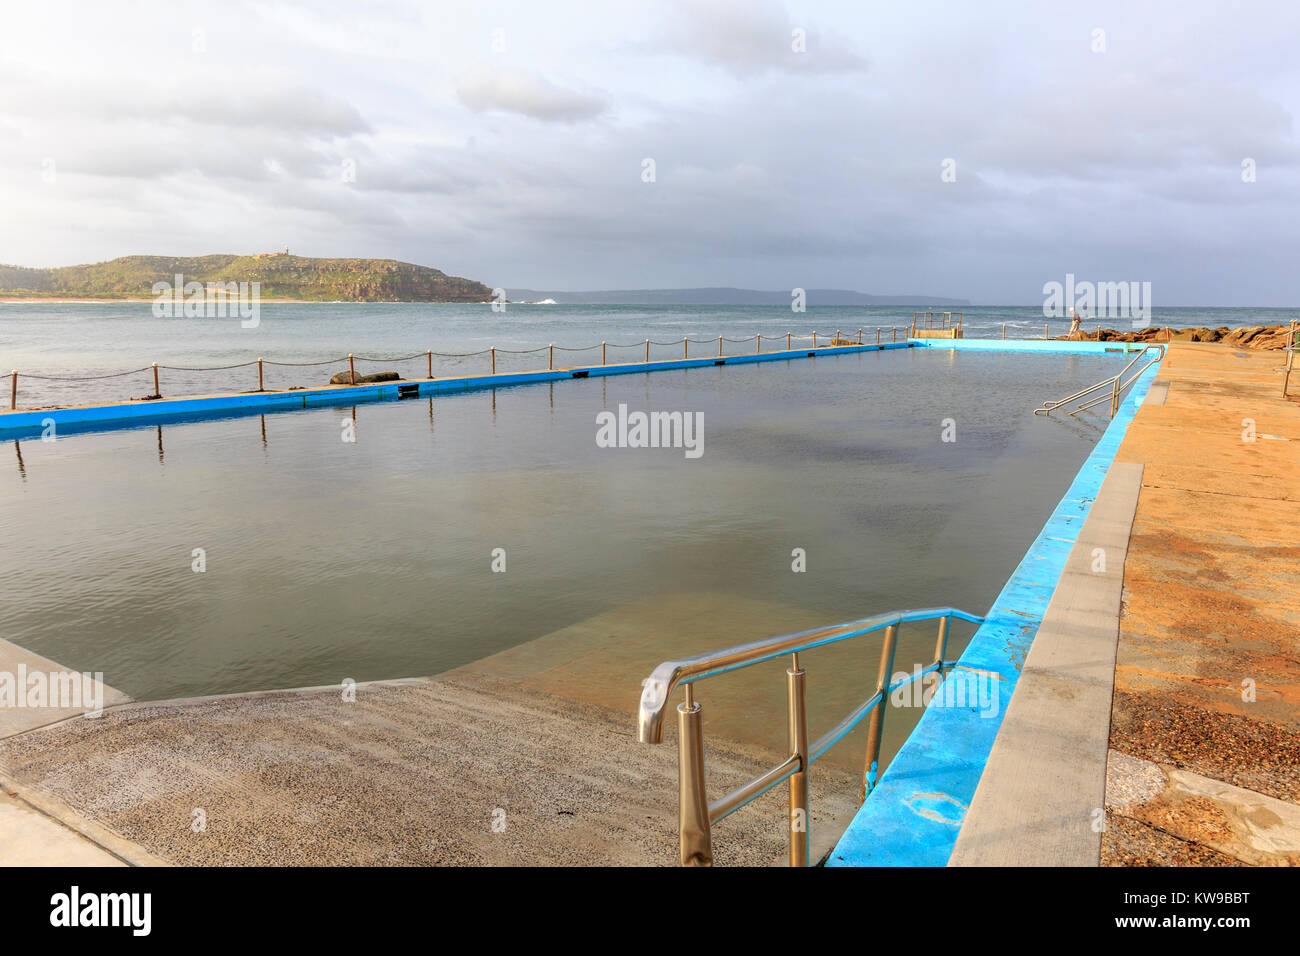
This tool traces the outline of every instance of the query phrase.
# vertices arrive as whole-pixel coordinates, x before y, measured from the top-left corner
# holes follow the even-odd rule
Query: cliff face
[[[480,302],[490,299],[492,290],[482,283],[445,274],[439,270],[394,260],[312,258],[283,254],[253,256],[219,255],[188,257],[127,256],[102,263],[42,269],[0,266],[0,295],[40,298],[65,297],[105,298],[152,298],[155,282],[173,283],[178,273],[187,282],[259,282],[262,299],[300,299],[313,301]]]

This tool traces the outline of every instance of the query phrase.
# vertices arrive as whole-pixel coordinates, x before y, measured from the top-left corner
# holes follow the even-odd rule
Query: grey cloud
[[[571,123],[596,118],[607,109],[605,101],[598,96],[561,87],[539,74],[531,74],[503,69],[479,71],[463,79],[457,87],[457,93],[462,103],[474,111],[496,110],[517,114],[541,121]]]
[[[679,6],[675,20],[663,34],[658,46],[718,67],[740,78],[771,72],[833,73],[859,71],[867,68],[867,61],[842,39],[811,24],[792,20],[782,5],[774,0],[692,0]],[[803,51],[794,50],[796,29],[802,31]]]

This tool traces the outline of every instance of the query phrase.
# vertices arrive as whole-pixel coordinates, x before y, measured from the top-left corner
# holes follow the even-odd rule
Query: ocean
[[[92,376],[135,370],[159,363],[162,394],[175,396],[257,388],[255,368],[195,372],[193,368],[236,365],[263,358],[268,362],[320,362],[353,354],[384,359],[424,352],[463,353],[498,348],[497,371],[519,371],[548,367],[547,346],[556,344],[555,366],[598,364],[603,340],[609,362],[640,360],[645,354],[644,340],[653,340],[651,358],[681,357],[683,336],[697,340],[689,345],[693,356],[716,354],[716,338],[749,339],[749,344],[723,343],[727,352],[748,351],[760,332],[767,348],[783,347],[786,333],[830,335],[837,330],[855,337],[860,327],[869,342],[881,328],[884,338],[910,324],[913,309],[897,307],[812,306],[800,314],[779,306],[702,306],[508,305],[501,313],[484,304],[356,303],[262,303],[256,328],[242,328],[239,318],[156,318],[150,301],[103,303],[0,303],[0,372],[19,370],[19,407],[125,400],[152,393],[151,371],[87,382],[38,379],[32,376]],[[1044,319],[1041,306],[963,308],[967,337],[999,337],[1005,324],[1007,337],[1042,337],[1045,322],[1052,336],[1066,332],[1067,321]],[[1280,308],[1155,308],[1150,324],[1175,328],[1277,324],[1292,321],[1300,310]],[[266,388],[323,384],[346,363],[316,368],[266,367]],[[434,375],[489,372],[489,355],[436,358]],[[402,362],[357,362],[360,373],[392,369],[410,379],[427,375],[427,360],[422,354]],[[1129,328],[1131,320],[1110,320],[1104,327]]]

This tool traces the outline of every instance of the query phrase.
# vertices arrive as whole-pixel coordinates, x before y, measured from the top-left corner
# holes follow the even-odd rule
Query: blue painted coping
[[[995,674],[1000,704],[992,716],[981,716],[983,707],[928,707],[827,859],[827,866],[945,866],[989,755],[1025,659],[1072,548],[1128,426],[1155,378],[1158,363],[1138,379],[1056,508],[999,595],[956,665]],[[1046,342],[1041,351],[1073,351],[1082,343]],[[980,348],[984,340],[964,340],[957,348]],[[950,342],[932,339],[930,347],[950,347]],[[996,339],[988,344],[997,349],[1004,343]]]
[[[775,352],[573,368],[493,375],[485,375],[391,382],[351,386],[336,386],[272,392],[255,392],[112,404],[0,412],[0,434],[7,438],[38,437],[50,419],[58,430],[65,430],[65,426],[82,426],[71,431],[92,430],[94,426],[142,425],[335,405],[395,400],[536,383],[667,370],[794,360],[819,356],[922,347],[922,341],[811,348]]]
[[[1043,353],[1108,353],[1131,354],[1140,351],[1149,344],[1167,345],[1167,343],[1138,343],[1054,340],[1016,339],[1012,340],[990,339],[925,339],[914,341],[918,345],[923,344],[929,348],[943,348],[961,350],[1034,352]]]

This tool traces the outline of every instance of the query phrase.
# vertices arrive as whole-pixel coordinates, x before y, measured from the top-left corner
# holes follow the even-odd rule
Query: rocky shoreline
[[[1286,347],[1290,326],[1286,325],[1204,328],[1187,328],[1181,329],[1153,327],[1133,331],[1121,332],[1113,329],[1085,330],[1085,340],[1145,343],[1174,341],[1218,343],[1251,350],[1282,349]],[[1058,335],[1057,339],[1067,339],[1068,335]]]

